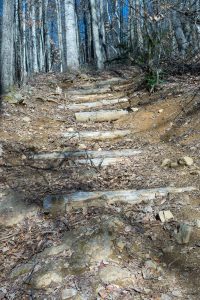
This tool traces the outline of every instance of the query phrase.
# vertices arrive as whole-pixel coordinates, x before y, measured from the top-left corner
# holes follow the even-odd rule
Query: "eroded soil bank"
[[[143,76],[137,68],[120,68],[116,70],[108,70],[103,73],[81,74],[71,76],[39,75],[29,82],[20,90],[16,90],[2,100],[0,137],[1,141],[0,156],[1,215],[0,220],[1,235],[0,240],[1,274],[0,299],[153,299],[157,300],[184,299],[199,299],[200,217],[199,170],[200,136],[199,88],[200,78],[190,76],[170,78],[152,95],[140,86]],[[111,202],[101,197],[95,197],[90,201],[74,203],[70,198],[74,193],[82,191],[87,192],[124,190],[148,190],[165,187],[178,188],[191,187],[195,189],[181,193],[155,193],[153,197],[143,196],[137,204],[124,201],[118,197]],[[76,121],[77,104],[79,112],[114,111],[127,111],[125,115],[115,120],[99,122],[90,121],[80,122]],[[69,201],[59,211],[60,201],[56,203],[57,211],[44,211],[43,200],[52,195],[67,196]],[[112,138],[85,139],[82,132],[113,132],[122,130],[129,133]],[[65,153],[63,159],[34,159],[37,154],[53,152]],[[158,215],[162,211],[170,211],[174,217],[162,222]],[[136,151],[137,155],[125,155],[130,149]],[[99,107],[90,104],[78,106],[79,104],[97,102]],[[121,153],[117,159],[109,153]],[[189,158],[188,162],[180,163],[183,157]],[[78,153],[79,157],[73,157],[73,153]],[[76,109],[70,109],[73,103]],[[102,159],[103,150],[106,154]],[[116,99],[120,101],[107,101]]]

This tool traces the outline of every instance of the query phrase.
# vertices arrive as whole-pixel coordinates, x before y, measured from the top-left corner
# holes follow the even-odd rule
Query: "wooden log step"
[[[120,119],[123,115],[124,116],[128,114],[128,111],[124,110],[99,110],[101,111],[87,112],[83,112],[75,113],[76,120],[79,122],[83,122],[92,121],[97,122],[112,121]]]
[[[95,82],[81,86],[81,88],[79,87],[78,86],[77,90],[87,90],[93,88],[97,88],[106,86],[115,85],[122,85],[129,84],[130,80],[122,78],[116,77],[112,77],[114,78],[102,79],[104,80],[97,79]],[[69,90],[70,91],[73,89]],[[73,90],[75,90],[74,88]]]
[[[113,105],[115,104],[128,102],[128,98],[124,97],[126,98],[112,99],[110,99],[100,100],[96,102],[77,103],[71,104],[66,107],[70,110],[73,110],[78,111],[86,109],[93,108],[103,107],[105,105]]]
[[[113,165],[119,163],[123,163],[125,158],[128,158],[123,156],[124,157],[113,157],[99,158],[95,158],[79,159],[75,160],[75,163],[78,167],[79,163],[81,165],[86,165],[92,167],[105,167],[111,165]]]
[[[137,190],[125,190],[103,191],[98,191],[90,192],[80,191],[72,193],[65,195],[47,195],[43,201],[43,205],[44,211],[48,212],[63,211],[65,210],[67,205],[76,206],[77,204],[83,207],[84,203],[86,206],[93,205],[98,205],[102,204],[103,205],[106,203],[110,204],[114,203],[118,201],[132,204],[132,205],[140,203],[144,201],[152,200],[159,196],[165,196],[169,193],[174,193],[172,194],[181,193],[195,191],[197,188],[189,186],[191,187],[181,187],[183,188],[169,187],[157,188]]]
[[[79,101],[81,103],[88,102],[92,102],[92,101],[96,102],[97,100],[112,99],[120,98],[124,97],[124,92],[110,93],[109,91],[108,93],[102,94],[83,95],[71,95],[70,98],[73,101]]]
[[[87,158],[85,159],[91,158],[89,159],[96,158],[108,158],[127,157],[134,156],[142,153],[142,151],[141,150],[129,149],[124,149],[120,150],[100,151],[87,151],[87,150],[63,152],[56,152],[44,153],[34,154],[31,159],[38,160],[47,160],[64,159],[80,157]]]
[[[130,130],[116,130],[112,131],[100,131],[89,132],[85,131],[79,132],[66,132],[62,134],[65,138],[70,139],[75,139],[88,140],[99,141],[110,140],[119,138],[127,136],[132,133],[131,132]]]
[[[107,85],[107,86],[96,88],[83,89],[79,89],[67,90],[67,94],[70,95],[86,95],[99,94],[106,93],[111,91],[111,89],[110,85]]]

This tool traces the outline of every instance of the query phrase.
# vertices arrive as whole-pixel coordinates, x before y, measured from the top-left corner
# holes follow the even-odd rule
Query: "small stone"
[[[88,147],[84,144],[79,144],[78,147],[79,150],[86,150],[87,148]]]
[[[61,299],[63,300],[68,299],[70,299],[76,296],[77,294],[77,290],[72,288],[71,289],[67,289],[67,288],[63,290],[61,295]]]
[[[192,166],[194,162],[192,158],[188,156],[187,156],[180,158],[178,161],[178,163],[181,165],[189,166]]]
[[[200,177],[200,170],[196,169],[192,170],[190,172],[191,175],[199,175]]]
[[[126,243],[122,241],[118,241],[116,244],[118,249],[119,249],[120,252],[122,252],[126,245]]]
[[[160,113],[161,113],[165,110],[163,109],[161,109],[157,112]]]
[[[133,230],[131,226],[126,226],[125,228],[125,232],[131,232]]]
[[[161,166],[164,167],[170,167],[171,163],[171,160],[166,158],[166,159],[163,160]]]
[[[153,210],[151,206],[145,206],[143,210],[144,213],[153,213]]]
[[[0,143],[0,158],[3,154],[3,147]]]
[[[168,295],[166,294],[162,294],[160,300],[171,300],[172,298]]]
[[[157,266],[158,267],[156,263],[151,260],[149,260],[145,262],[145,267],[151,269],[157,270]]]
[[[27,116],[23,118],[22,121],[26,122],[30,122],[31,120],[31,118]]]
[[[178,297],[181,298],[182,295],[180,291],[176,290],[175,290],[171,292],[174,297]]]
[[[28,273],[34,268],[34,264],[32,263],[25,263],[27,264],[23,264],[19,266],[18,266],[12,270],[11,275],[10,273],[11,278],[16,278],[20,276]]]
[[[160,211],[158,215],[160,220],[162,223],[167,222],[173,219],[174,217],[172,213],[170,212],[172,211],[167,210],[169,211]]]
[[[194,225],[198,228],[200,228],[200,219],[196,220],[195,219]]]
[[[63,278],[62,277],[58,272],[53,271],[49,271],[49,272],[42,274],[34,279],[33,280],[33,285],[36,286],[34,287],[39,289],[42,288],[46,288],[50,286],[50,284],[54,283],[55,284],[59,284],[61,283]]]
[[[171,162],[170,167],[173,168],[177,168],[178,167],[178,163],[176,162]]]
[[[61,88],[58,86],[57,85],[56,92],[57,94],[61,95],[62,93],[62,88]]]
[[[100,278],[104,284],[108,284],[113,283],[122,286],[128,284],[129,279],[131,279],[131,274],[128,269],[124,268],[119,267],[121,266],[115,266],[109,265],[101,269],[99,274]]]
[[[175,236],[176,239],[179,244],[188,244],[190,240],[192,231],[192,227],[190,225],[183,223],[181,224],[180,224],[178,232]]]
[[[66,130],[69,132],[74,132],[74,128],[71,127]]]

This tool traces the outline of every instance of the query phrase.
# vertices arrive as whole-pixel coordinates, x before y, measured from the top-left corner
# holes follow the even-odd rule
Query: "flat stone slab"
[[[128,114],[128,111],[126,110],[99,110],[101,111],[87,112],[83,112],[75,113],[75,117],[78,122],[86,122],[90,121],[97,122],[112,121],[117,120],[124,116]]]
[[[32,156],[32,159],[37,160],[43,160],[62,159],[66,159],[70,158],[83,157],[87,159],[97,158],[101,158],[103,159],[108,158],[127,157],[137,155],[142,153],[142,151],[133,149],[123,149],[119,150],[101,151],[92,151],[82,150],[80,151],[58,152],[42,153],[36,154]]]
[[[131,132],[130,130],[115,130],[113,131],[98,131],[90,132],[86,131],[78,132],[67,132],[62,134],[65,138],[72,139],[90,140],[99,141],[110,140],[119,138],[127,136],[132,133]]]
[[[59,210],[63,211],[66,209],[66,205],[71,205],[73,206],[79,203],[82,205],[90,205],[88,204],[95,205],[108,203],[110,204],[119,201],[132,204],[137,204],[143,201],[153,200],[158,196],[165,196],[169,193],[178,193],[189,192],[197,189],[194,187],[185,187],[181,188],[169,187],[164,187],[162,188],[157,188],[137,190],[124,190],[102,191],[98,191],[90,192],[80,191],[66,195],[49,195],[44,199],[43,203],[43,207],[46,212],[55,211]]]
[[[100,100],[96,102],[92,102],[78,103],[71,104],[66,107],[70,110],[77,111],[92,108],[99,108],[108,105],[112,105],[120,103],[124,103],[128,102],[128,98],[124,97],[126,98],[112,99],[108,99]]]

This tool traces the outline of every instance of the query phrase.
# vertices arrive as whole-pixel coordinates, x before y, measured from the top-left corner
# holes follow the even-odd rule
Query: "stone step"
[[[159,196],[165,196],[169,193],[174,193],[172,194],[181,193],[194,191],[197,189],[194,187],[184,187],[180,188],[172,187],[163,187],[161,188],[157,188],[137,190],[124,190],[102,191],[98,191],[90,192],[80,191],[72,193],[65,195],[50,195],[46,196],[43,202],[43,207],[45,212],[50,212],[65,211],[68,205],[74,207],[80,206],[80,204],[82,208],[84,204],[87,206],[91,205],[98,206],[105,205],[105,203],[111,204],[118,201],[126,203],[133,204],[132,205],[140,203],[144,201],[153,200]]]
[[[112,121],[120,119],[123,115],[124,116],[128,114],[128,111],[126,110],[99,110],[101,111],[87,112],[83,112],[75,113],[75,117],[78,122],[86,122],[90,121],[97,122]]]
[[[115,130],[113,131],[100,131],[89,132],[85,131],[79,132],[66,132],[62,134],[62,136],[68,139],[73,139],[88,140],[99,141],[110,140],[125,137],[131,134],[131,131],[129,130]]]
[[[99,158],[104,159],[109,158],[128,157],[137,155],[142,153],[142,151],[133,149],[124,149],[120,150],[101,151],[83,150],[79,151],[59,152],[54,152],[44,153],[34,154],[31,159],[38,160],[47,160],[64,159],[80,157],[80,158],[83,157],[83,159],[88,159]]]
[[[123,103],[128,103],[128,98],[124,97],[126,98],[112,99],[108,99],[100,100],[97,102],[93,102],[77,103],[71,104],[66,107],[70,110],[79,111],[86,109],[95,108],[100,108],[106,105],[111,105]]]

